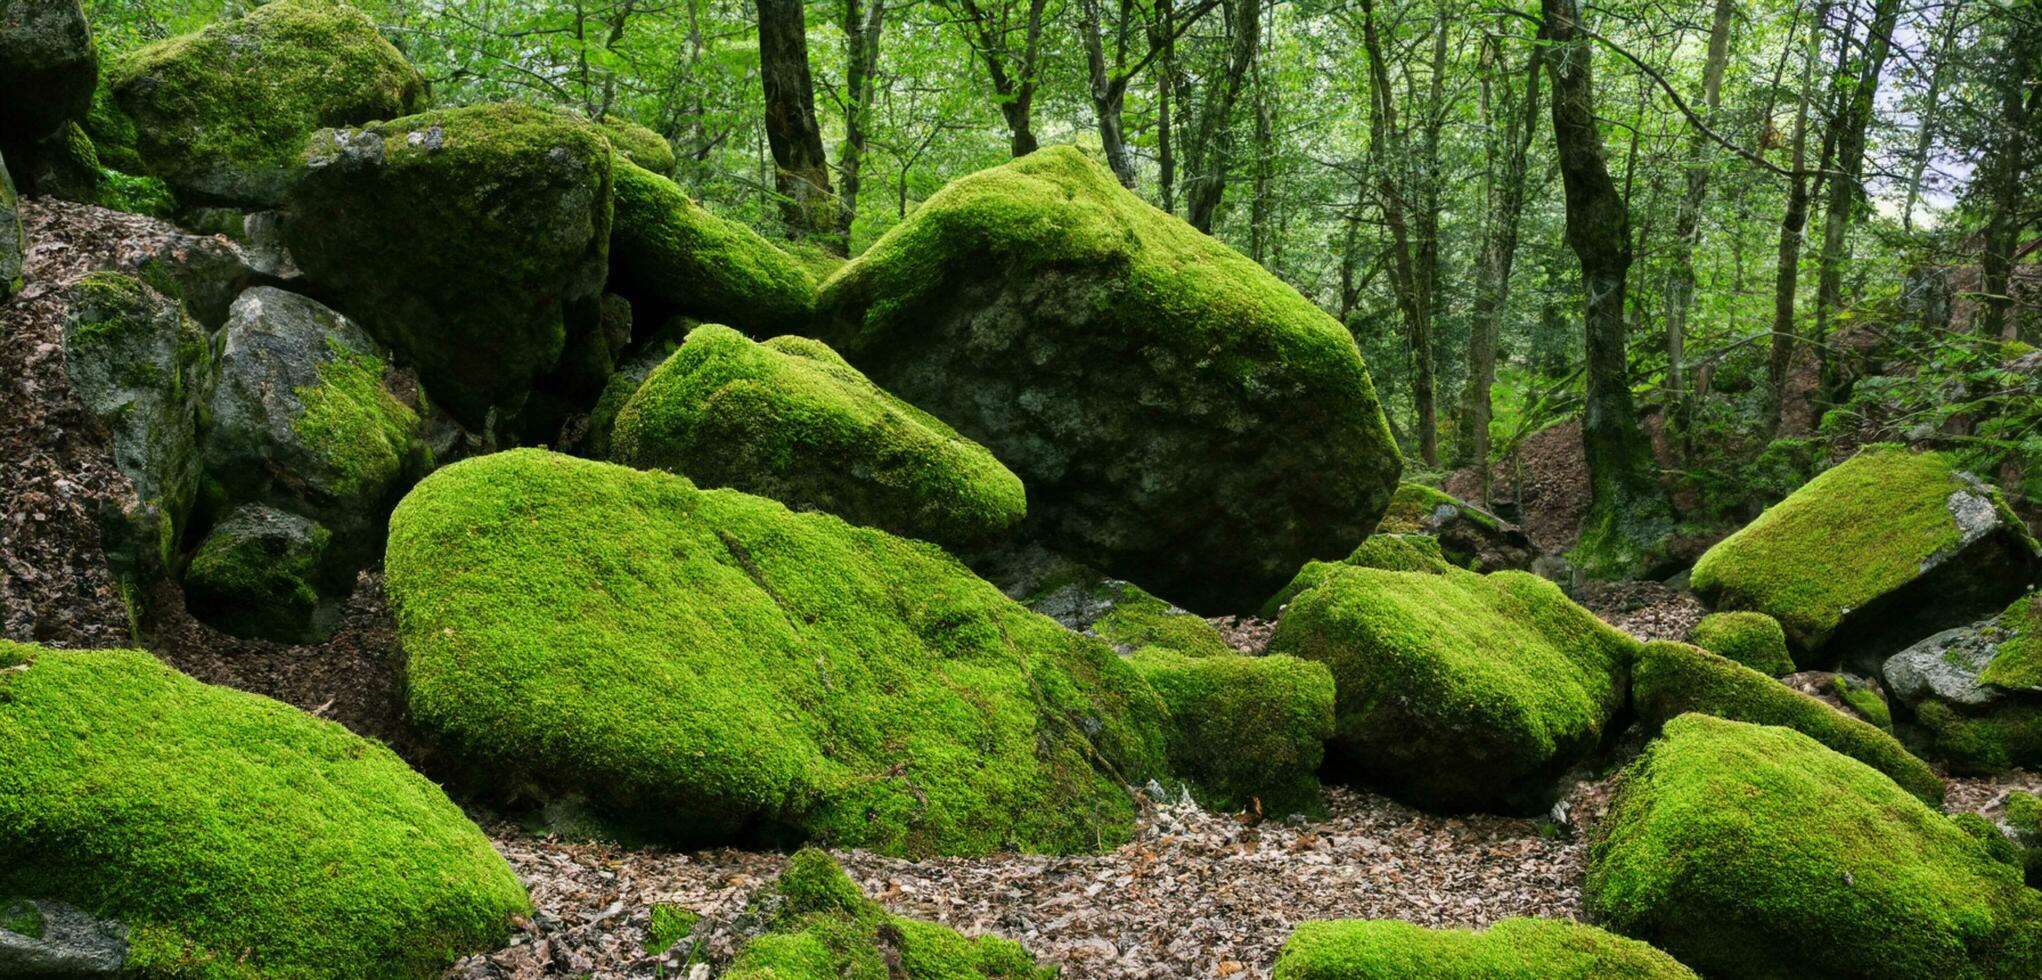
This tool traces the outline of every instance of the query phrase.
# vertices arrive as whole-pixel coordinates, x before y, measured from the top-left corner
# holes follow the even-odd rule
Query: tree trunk
[[[1273,97],[1264,76],[1263,59],[1258,56],[1251,67],[1254,121],[1253,145],[1254,149],[1253,174],[1250,214],[1250,258],[1266,267],[1273,267],[1271,261],[1273,201],[1274,115]]]
[[[1180,89],[1175,50],[1175,13],[1170,0],[1157,0],[1156,13],[1158,27],[1162,34],[1162,45],[1158,74],[1158,113],[1157,118],[1158,190],[1162,211],[1174,214],[1176,209],[1176,159],[1173,138],[1173,113],[1174,93]]]
[[[1944,12],[1944,29],[1937,49],[1928,87],[1924,97],[1924,106],[1909,176],[1908,188],[1903,208],[1903,229],[1910,233],[1914,230],[1912,220],[1932,147],[1941,92],[1961,18],[1955,8]]]
[[[1010,149],[1013,157],[1025,156],[1039,148],[1032,127],[1032,107],[1039,76],[1039,57],[1043,18],[1048,0],[1029,0],[1022,50],[1017,55],[1008,49],[1006,39],[1007,31],[973,0],[959,0],[976,36],[973,44],[987,68],[1002,117],[1010,133]],[[1019,61],[1010,70],[1009,60]]]
[[[1258,47],[1260,20],[1260,0],[1231,0],[1229,9],[1231,52],[1226,70],[1214,82],[1214,91],[1208,98],[1201,116],[1198,162],[1185,187],[1187,223],[1210,235],[1214,218],[1223,198],[1233,151],[1232,119],[1242,89]]]
[[[1799,88],[1800,94],[1791,141],[1791,171],[1786,202],[1778,237],[1774,311],[1768,367],[1768,388],[1765,403],[1764,431],[1769,439],[1778,433],[1782,425],[1788,382],[1796,347],[1795,309],[1797,297],[1800,254],[1810,200],[1809,178],[1805,171],[1808,128],[1813,93],[1814,69],[1820,59],[1821,39],[1830,8],[1830,0],[1820,0],[1809,24]]]
[[[1404,202],[1411,189],[1397,177],[1399,169],[1409,165],[1402,158],[1408,148],[1400,130],[1372,0],[1362,0],[1364,47],[1370,70],[1370,165],[1377,179],[1380,208],[1391,235],[1393,283],[1412,359],[1412,397],[1417,426],[1420,458],[1429,466],[1438,466],[1436,388],[1431,332],[1430,275],[1419,256]]]
[[[783,220],[791,237],[837,243],[838,211],[831,191],[828,165],[814,109],[812,84],[806,42],[805,8],[802,0],[758,0],[761,73],[765,99],[765,129],[775,167],[775,184]]]
[[[2005,37],[1995,60],[1992,87],[2001,107],[1979,172],[1980,186],[1990,214],[1982,235],[1981,274],[1982,298],[1981,334],[2032,341],[2038,338],[2032,322],[2025,326],[2009,315],[2014,302],[2010,292],[2010,273],[2030,211],[2027,192],[2031,119],[2042,107],[2042,83],[2036,79],[2037,48],[2042,48],[2042,25],[2010,16],[2003,26]]]
[[[1687,316],[1692,303],[1696,281],[1692,255],[1700,237],[1700,213],[1706,198],[1710,174],[1708,139],[1699,132],[1692,134],[1685,177],[1685,193],[1679,204],[1674,231],[1672,265],[1665,288],[1668,368],[1667,383],[1670,404],[1675,414],[1684,416],[1686,385],[1684,366]],[[1728,53],[1730,29],[1735,8],[1732,0],[1716,0],[1704,70],[1701,114],[1713,127],[1718,115],[1721,85]]]
[[[1566,236],[1581,265],[1585,300],[1585,402],[1583,441],[1591,488],[1590,502],[1573,556],[1586,573],[1596,576],[1641,576],[1657,571],[1665,564],[1665,545],[1672,531],[1672,508],[1655,475],[1649,442],[1639,426],[1628,383],[1624,302],[1631,247],[1628,213],[1607,168],[1602,137],[1597,125],[1589,47],[1581,32],[1574,0],[1541,0],[1543,17],[1538,37],[1549,43],[1547,68],[1553,85],[1551,112],[1565,194]]]
[[[1815,340],[1826,341],[1831,320],[1841,306],[1843,265],[1847,257],[1847,232],[1863,198],[1862,175],[1864,151],[1879,78],[1890,51],[1891,37],[1899,13],[1900,0],[1878,0],[1865,39],[1863,62],[1842,99],[1836,126],[1835,174],[1830,177],[1823,226],[1824,237],[1818,263],[1818,284]],[[1830,365],[1826,347],[1818,348],[1827,386]]]
[[[838,169],[840,177],[839,212],[840,233],[848,246],[861,188],[862,162],[867,136],[866,125],[873,99],[885,5],[885,0],[871,0],[870,5],[861,9],[860,0],[844,0],[844,28],[846,40],[845,138],[840,148]]]
[[[1133,160],[1125,141],[1123,115],[1127,77],[1120,75],[1117,64],[1109,68],[1104,47],[1103,29],[1098,0],[1082,0],[1080,7],[1088,73],[1088,87],[1103,151],[1119,183],[1132,190],[1136,181]],[[1122,12],[1123,20],[1130,14],[1124,4]]]

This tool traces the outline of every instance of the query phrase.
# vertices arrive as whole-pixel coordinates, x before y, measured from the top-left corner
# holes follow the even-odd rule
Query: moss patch
[[[1992,660],[1979,675],[1980,682],[2015,689],[2042,689],[2042,593],[2022,597],[2011,604],[1988,628],[1998,643]]]
[[[744,224],[720,218],[695,203],[671,181],[626,161],[616,165],[615,230],[611,244],[613,263],[611,289],[650,309],[733,325],[757,336],[797,331],[806,323],[814,300],[815,284],[802,265]]]
[[[782,501],[793,508],[825,510],[853,522],[958,547],[986,543],[1020,524],[1027,502],[1021,482],[985,449],[962,437],[940,421],[878,388],[821,343],[796,336],[755,343],[730,328],[711,325],[694,329],[677,352],[649,375],[616,417],[612,446],[617,461],[686,475],[701,486],[733,488]]]
[[[1693,980],[1695,974],[1667,955],[1646,944],[1573,921],[1517,918],[1500,921],[1484,930],[1429,929],[1395,919],[1302,922],[1286,943],[1274,971],[1275,980],[1405,980],[1412,977],[1448,980]]]
[[[677,165],[677,159],[667,139],[649,128],[630,120],[611,115],[598,122],[614,149],[631,163],[656,175],[671,178]]]
[[[1883,730],[1890,730],[1892,726],[1891,711],[1885,700],[1871,687],[1863,681],[1854,682],[1847,676],[1840,674],[1832,678],[1830,684],[1831,693],[1870,724]]]
[[[1190,655],[1158,645],[1137,650],[1128,661],[1162,698],[1170,710],[1169,758],[1171,774],[1189,780],[1199,803],[1217,810],[1250,810],[1271,816],[1324,812],[1317,771],[1324,757],[1324,741],[1334,734],[1334,678],[1324,665],[1286,656],[1247,656],[1231,652],[1208,656]]]
[[[1702,618],[1690,633],[1689,643],[1773,677],[1783,676],[1794,671],[1794,664],[1787,648],[1785,632],[1777,620],[1763,613],[1741,611],[1710,614]]]
[[[1591,912],[1616,931],[1651,942],[1708,975],[1745,978],[1948,977],[2033,977],[2042,966],[2042,896],[2024,887],[2020,870],[1996,859],[1979,840],[1871,767],[1836,753],[1800,732],[1689,714],[1673,719],[1630,770],[1591,848],[1584,896]]]
[[[682,478],[525,449],[461,461],[420,482],[392,515],[386,581],[406,653],[412,714],[479,773],[499,774],[504,783],[579,791],[664,837],[702,842],[775,827],[793,835],[904,854],[1095,850],[1129,838],[1135,813],[1124,787],[1163,774],[1165,706],[1109,647],[1025,610],[933,547],[729,490],[701,491]]]
[[[495,946],[529,907],[520,884],[480,831],[433,785],[380,745],[269,699],[199,683],[136,651],[46,651],[0,641],[0,659],[28,665],[0,673],[0,893],[64,901],[131,926],[131,969],[143,975],[221,978],[286,977],[436,977],[458,955]]]
[[[327,463],[329,483],[343,494],[354,496],[396,481],[412,456],[422,422],[415,411],[392,395],[384,383],[387,366],[379,357],[356,352],[330,337],[326,340],[331,357],[317,366],[318,383],[295,390],[305,410],[290,423],[294,432]]]
[[[2042,763],[2042,706],[2026,703],[1996,705],[1989,714],[1975,717],[1958,712],[1942,702],[1930,700],[1916,706],[1916,727],[1926,739],[1932,756],[1946,763],[1952,773],[1968,775],[1993,775]]]
[[[1451,565],[1445,558],[1436,539],[1420,534],[1378,533],[1365,540],[1349,556],[1337,563],[1308,562],[1285,587],[1270,598],[1259,611],[1262,619],[1276,620],[1284,607],[1299,594],[1317,585],[1341,565],[1434,574],[1443,574]]]
[[[1697,647],[1664,641],[1645,644],[1632,671],[1632,700],[1640,715],[1656,724],[1690,711],[1740,721],[1792,728],[1845,755],[1878,769],[1915,795],[1931,803],[1940,803],[1945,787],[1928,764],[1908,753],[1893,737],[1866,722],[1844,714],[1757,671]]]
[[[321,638],[314,622],[321,598],[318,586],[320,567],[332,536],[327,529],[305,518],[257,505],[242,505],[212,529],[193,556],[183,581],[194,614],[231,634],[264,638],[287,643],[313,642]]]

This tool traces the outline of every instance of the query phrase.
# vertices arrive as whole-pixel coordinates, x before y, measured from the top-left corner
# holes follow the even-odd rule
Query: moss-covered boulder
[[[878,903],[868,899],[825,852],[807,848],[795,854],[780,878],[757,895],[738,920],[739,930],[753,933],[723,976],[729,980],[1008,980],[1054,980],[1057,970],[1041,966],[1017,943],[995,936],[968,938],[942,925],[890,915]]]
[[[50,651],[0,641],[0,908],[16,898],[63,903],[126,925],[128,971],[140,976],[434,978],[458,955],[498,945],[529,907],[521,885],[485,837],[442,792],[384,747],[266,698],[196,682],[139,651]]]
[[[1995,774],[2014,768],[2042,764],[2042,597],[2027,595],[2016,600],[1996,616],[1930,636],[1886,661],[1883,672],[1890,690],[1911,716],[1902,732],[1919,740],[1926,753],[1947,763],[1953,771],[1968,774]]]
[[[1451,567],[1435,572],[1407,572],[1341,565],[1291,601],[1269,644],[1269,651],[1326,663],[1336,683],[1336,727],[1331,760],[1408,803],[1447,810],[1498,809],[1527,813],[1546,806],[1556,777],[1597,745],[1606,725],[1625,700],[1625,668],[1638,644],[1565,597],[1556,586],[1525,572],[1498,572],[1486,576]]]
[[[1793,728],[1832,749],[1880,770],[1911,793],[1932,804],[1940,804],[1945,789],[1930,765],[1908,753],[1891,735],[1862,720],[1847,715],[1756,670],[1698,647],[1665,640],[1645,644],[1632,670],[1632,703],[1643,720],[1654,727],[1687,712],[1698,712],[1732,720]]]
[[[1693,569],[1691,587],[1713,608],[1763,611],[1780,621],[1797,664],[1815,668],[1846,654],[1870,667],[1916,638],[1978,618],[2027,590],[2037,573],[2037,543],[1992,487],[1960,470],[1954,457],[1939,453],[1915,454],[1897,446],[1873,446],[1820,475],[1702,556]]]
[[[1483,930],[1430,929],[1399,920],[1315,921],[1300,924],[1285,945],[1274,969],[1275,980],[1406,980],[1413,977],[1434,980],[1695,980],[1696,975],[1671,957],[1645,943],[1612,934],[1595,927],[1567,920],[1515,918],[1500,921]]]
[[[1164,775],[1165,706],[1109,646],[1026,611],[934,547],[730,490],[702,491],[680,477],[523,449],[462,461],[438,471],[413,489],[392,516],[385,580],[405,651],[412,716],[481,778],[536,795],[576,792],[640,832],[683,841],[727,840],[748,833],[829,841],[904,854],[1093,850],[1129,837],[1135,809],[1124,787]]]
[[[324,571],[333,533],[306,517],[257,504],[242,504],[216,523],[200,544],[187,567],[183,582],[189,609],[202,620],[233,635],[291,643],[316,642],[327,637],[338,624],[338,606],[330,601],[322,603],[321,584],[332,577]]]
[[[1377,534],[1424,534],[1436,539],[1444,555],[1455,564],[1475,571],[1528,570],[1539,553],[1523,529],[1467,502],[1422,484],[1403,482],[1398,487],[1376,529]]]
[[[196,498],[202,474],[196,440],[202,411],[210,395],[216,368],[206,334],[177,301],[130,277],[115,272],[95,272],[84,277],[70,289],[71,314],[64,334],[65,364],[70,382],[84,404],[111,432],[114,462],[133,486],[133,495],[115,501],[122,512],[102,515],[108,526],[108,558],[125,574],[168,565]]]
[[[0,91],[7,95],[0,103],[0,152],[14,169],[17,185],[33,187],[26,168],[34,163],[34,145],[67,122],[86,115],[98,74],[98,56],[88,21],[79,0],[0,0]]]
[[[1364,567],[1387,570],[1444,574],[1452,565],[1444,556],[1436,539],[1422,534],[1377,533],[1367,539],[1345,558],[1337,562],[1307,562],[1287,584],[1264,603],[1259,613],[1262,619],[1275,620],[1297,595],[1315,586],[1341,566]]]
[[[289,194],[282,237],[307,278],[339,298],[340,308],[417,370],[433,400],[471,430],[517,412],[542,382],[549,382],[598,331],[609,240],[612,154],[599,129],[562,114],[514,104],[485,104],[418,114],[362,129],[323,130],[313,136]]]
[[[270,206],[282,203],[291,176],[313,131],[411,115],[425,108],[428,93],[424,79],[378,31],[367,15],[340,0],[271,0],[236,18],[218,21],[197,32],[160,41],[127,54],[109,69],[115,102],[134,125],[137,151],[149,171],[192,200]]]
[[[1026,514],[1026,495],[1020,481],[990,453],[934,418],[882,390],[820,342],[791,335],[756,344],[728,326],[708,325],[693,329],[675,354],[651,373],[616,416],[611,452],[618,462],[682,474],[704,487],[730,487],[781,501],[796,510],[821,510],[857,523],[958,548],[984,544],[1013,530]]]
[[[1780,677],[1794,672],[1795,666],[1787,647],[1786,634],[1778,621],[1763,613],[1744,611],[1711,613],[1698,621],[1687,639],[1692,644],[1773,677]]]
[[[755,335],[768,336],[798,330],[807,322],[814,299],[815,283],[797,261],[744,224],[719,217],[695,203],[671,181],[626,160],[616,165],[615,228],[611,243],[613,289],[654,315],[679,315],[728,324]]]
[[[1689,714],[1673,719],[1629,771],[1592,844],[1584,894],[1588,908],[1606,927],[1657,945],[1706,975],[1747,978],[1856,978],[2033,977],[2042,969],[2042,895],[2023,886],[2021,868],[1994,855],[1987,844],[1911,795],[1882,773],[1790,729]]]
[[[1365,538],[1384,512],[1401,466],[1364,365],[1346,329],[1252,261],[1131,194],[1102,166],[1072,147],[1057,147],[954,181],[832,277],[817,298],[819,335],[882,386],[942,419],[999,456],[1029,486],[1029,528],[1047,547],[1205,613],[1252,610],[1308,559],[1337,557]]]
[[[677,158],[665,137],[645,126],[619,116],[609,115],[598,122],[615,151],[631,163],[658,176],[672,178],[677,165]]]
[[[17,191],[6,169],[4,157],[0,157],[0,302],[10,298],[24,286],[24,260],[27,244],[20,215]]]

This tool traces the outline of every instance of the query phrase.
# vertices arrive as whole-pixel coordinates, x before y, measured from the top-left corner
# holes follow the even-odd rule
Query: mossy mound
[[[109,72],[115,100],[134,126],[135,148],[150,173],[191,199],[266,206],[282,204],[292,171],[313,131],[411,115],[426,107],[427,89],[424,79],[380,33],[367,15],[340,0],[271,0],[237,18],[216,22],[198,32],[150,44],[123,57]]]
[[[2025,700],[1995,705],[1985,713],[1969,713],[1939,701],[1929,701],[1915,706],[1914,731],[1922,740],[1928,755],[1945,763],[1952,773],[1967,775],[1995,775],[2017,768],[2042,765],[2042,705]]]
[[[1703,555],[1692,571],[1691,586],[1713,608],[1763,611],[1781,622],[1797,665],[1816,667],[1840,650],[1869,659],[1894,652],[1893,645],[1974,619],[2026,590],[2036,571],[2037,544],[1993,488],[1960,471],[1954,458],[1942,453],[1912,454],[1899,446],[1872,446],[1822,474]]]
[[[1475,571],[1528,570],[1538,553],[1523,529],[1442,491],[1421,484],[1408,482],[1400,483],[1376,529],[1376,534],[1422,534],[1435,538],[1443,554],[1452,563]]]
[[[1785,632],[1777,620],[1763,613],[1740,611],[1708,614],[1701,619],[1691,631],[1688,639],[1690,643],[1772,677],[1780,677],[1794,672],[1795,665],[1788,651]]]
[[[677,165],[677,159],[667,139],[649,128],[630,120],[613,115],[606,117],[598,122],[615,151],[631,163],[661,177],[671,178]]]
[[[1293,598],[1323,581],[1327,575],[1342,565],[1387,570],[1444,574],[1452,565],[1446,559],[1437,540],[1427,535],[1416,534],[1376,533],[1361,543],[1350,555],[1338,562],[1307,562],[1287,585],[1271,597],[1260,610],[1261,619],[1276,620]]]
[[[1250,810],[1271,816],[1322,813],[1325,808],[1317,773],[1324,758],[1324,743],[1334,732],[1335,682],[1325,665],[1287,656],[1249,656],[1231,652],[1209,656],[1189,655],[1166,647],[1152,646],[1137,650],[1128,661],[1161,697],[1170,710],[1169,760],[1171,773],[1190,782],[1194,797],[1203,805],[1216,810]]]
[[[1409,572],[1340,565],[1290,603],[1269,644],[1269,650],[1327,664],[1337,686],[1334,760],[1400,799],[1432,808],[1533,811],[1548,803],[1553,779],[1598,744],[1606,724],[1624,702],[1625,668],[1638,644],[1569,600],[1553,584],[1523,572],[1473,573],[1450,567],[1441,572]]]
[[[386,582],[407,659],[412,715],[471,768],[510,789],[579,793],[642,832],[694,843],[752,834],[828,841],[900,854],[1087,851],[1129,838],[1135,810],[1125,788],[1165,774],[1165,706],[1109,647],[1025,610],[934,547],[730,490],[703,491],[681,478],[527,449],[459,461],[415,486],[392,516]]]
[[[1666,641],[1645,644],[1633,668],[1631,689],[1634,708],[1653,726],[1690,711],[1733,720],[1792,728],[1845,755],[1878,769],[1910,792],[1933,805],[1941,802],[1945,786],[1929,765],[1906,751],[1891,735],[1862,720],[1847,715],[1760,672],[1698,647]]]
[[[2042,592],[2016,599],[1986,628],[1988,637],[1997,641],[1993,657],[1979,676],[1980,682],[2012,690],[2042,690]]]
[[[519,411],[535,388],[554,382],[558,373],[587,368],[563,356],[584,349],[598,329],[610,234],[611,150],[597,128],[563,114],[515,104],[483,104],[413,115],[360,130],[323,130],[312,137],[292,186],[283,225],[285,242],[309,280],[340,298],[342,310],[414,368],[435,402],[472,430]]]
[[[857,523],[958,548],[982,544],[1006,534],[1024,518],[1027,498],[1020,481],[988,452],[927,414],[881,390],[820,342],[789,335],[757,344],[727,326],[707,325],[692,330],[677,352],[648,376],[615,418],[611,452],[618,462],[682,474],[704,487],[729,487],[778,500],[798,510],[821,510]]]
[[[828,280],[817,301],[818,334],[874,380],[989,448],[1029,486],[1030,529],[1045,546],[1203,613],[1252,610],[1308,559],[1334,557],[1367,537],[1385,508],[1401,465],[1363,362],[1345,328],[1257,264],[1130,193],[1104,167],[1073,147],[1053,147],[950,183]]]
[[[867,898],[826,853],[807,848],[795,854],[780,879],[757,895],[740,919],[740,926],[762,932],[745,945],[724,976],[730,980],[1053,980],[1056,969],[1040,966],[1020,944],[994,936],[967,938],[947,927],[888,914],[879,904]]]
[[[321,567],[333,534],[306,517],[248,503],[227,514],[207,535],[192,558],[183,580],[187,601],[195,616],[231,634],[289,643],[315,642],[328,634],[331,623],[319,623]]]
[[[1653,943],[1706,975],[1745,978],[1856,978],[2034,977],[2042,967],[2042,895],[2024,887],[2020,869],[1994,857],[1985,844],[1869,766],[1835,752],[1797,731],[1690,714],[1673,719],[1629,771],[1591,847],[1584,897],[1591,912],[1615,931]]]
[[[755,335],[772,335],[798,330],[808,321],[816,286],[801,264],[746,225],[721,218],[696,204],[674,182],[625,160],[616,166],[615,229],[611,242],[612,289],[655,315],[677,314],[731,325]]]
[[[1410,977],[1437,980],[1694,980],[1696,975],[1671,957],[1647,944],[1572,921],[1516,918],[1499,921],[1484,930],[1430,929],[1395,919],[1302,922],[1286,943],[1274,969],[1275,980],[1405,980]]]
[[[384,747],[266,698],[196,682],[139,651],[51,651],[0,641],[0,705],[0,895],[64,902],[129,926],[128,970],[142,976],[339,978],[436,977],[458,955],[499,945],[528,906],[522,886],[485,837],[439,790]]]
[[[1026,601],[1031,608],[1074,630],[1103,638],[1124,655],[1145,647],[1162,647],[1195,657],[1225,656],[1235,652],[1215,627],[1205,619],[1153,595],[1128,582],[1110,578],[1082,565],[1067,562],[1036,584]]]

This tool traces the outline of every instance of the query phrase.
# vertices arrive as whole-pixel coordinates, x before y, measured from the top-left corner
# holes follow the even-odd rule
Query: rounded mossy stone
[[[209,531],[192,558],[184,576],[185,593],[194,616],[233,635],[291,643],[318,642],[335,623],[319,623],[321,566],[333,534],[305,517],[249,503],[235,509]]]
[[[1777,620],[1763,613],[1738,611],[1708,614],[1691,629],[1688,639],[1692,644],[1773,677],[1780,677],[1794,672],[1794,663],[1788,651],[1785,632]]]
[[[1890,707],[1875,685],[1862,678],[1855,678],[1842,674],[1832,676],[1829,685],[1830,693],[1869,724],[1884,731],[1891,732],[1893,723]]]
[[[1429,535],[1396,533],[1376,533],[1361,543],[1350,555],[1338,562],[1307,562],[1287,585],[1265,602],[1260,611],[1260,618],[1274,621],[1296,596],[1322,582],[1328,574],[1342,565],[1388,570],[1444,574],[1451,565],[1444,556],[1437,540]]]
[[[788,335],[757,344],[727,326],[707,325],[692,330],[676,353],[649,375],[615,418],[611,453],[619,463],[680,473],[703,487],[729,487],[780,501],[797,510],[821,510],[857,523],[958,548],[982,545],[1009,533],[1026,515],[1026,495],[1020,480],[982,447],[960,436],[939,420],[883,391],[818,341]]]
[[[950,183],[829,279],[817,297],[817,334],[883,387],[943,420],[999,457],[1029,487],[1029,530],[1044,546],[1205,614],[1254,609],[1308,560],[1334,558],[1367,537],[1384,511],[1402,466],[1363,361],[1348,330],[1263,267],[1121,187],[1110,171],[1073,147],[1050,147]]]
[[[671,178],[677,165],[677,159],[670,144],[664,136],[634,121],[611,114],[598,122],[615,151],[631,163],[658,176]]]
[[[1502,920],[1482,930],[1430,929],[1399,920],[1342,920],[1301,922],[1286,942],[1274,968],[1275,980],[1545,980],[1696,980],[1696,975],[1669,955],[1644,943],[1570,920],[1515,918]]]
[[[1909,753],[1894,737],[1865,721],[1843,713],[1754,669],[1696,646],[1668,641],[1655,641],[1644,645],[1632,669],[1631,688],[1633,706],[1640,716],[1655,725],[1690,711],[1733,720],[1792,728],[1817,740],[1831,749],[1878,769],[1911,793],[1934,805],[1942,802],[1944,783],[1927,763]]]
[[[88,19],[79,0],[0,0],[0,92],[8,93],[0,105],[0,147],[11,155],[65,123],[86,114],[98,75],[98,57]],[[14,159],[15,167],[28,162],[24,159]]]
[[[2042,705],[2023,701],[1995,705],[1984,714],[1968,714],[1940,701],[1929,700],[1915,706],[1914,730],[1922,737],[1931,756],[1946,764],[1953,774],[1994,776],[2014,769],[2042,764]]]
[[[717,216],[694,202],[674,182],[623,159],[616,164],[615,227],[611,241],[612,289],[651,310],[729,324],[755,335],[774,335],[801,329],[809,321],[816,285],[801,264],[746,225]]]
[[[1039,966],[1032,955],[1017,943],[991,934],[970,939],[945,926],[891,915],[875,901],[869,900],[828,855],[814,848],[796,852],[779,879],[756,895],[739,919],[744,931],[757,932],[742,948],[723,976],[729,980],[977,980],[1053,980],[1058,974],[1054,968]]]
[[[1129,839],[1135,810],[1126,788],[1165,774],[1166,706],[1108,646],[1025,610],[936,548],[731,490],[701,490],[681,477],[526,449],[456,462],[418,483],[392,516],[385,579],[406,657],[412,717],[479,777],[543,794],[579,793],[647,834],[693,843],[767,831],[900,854],[1091,851]]]
[[[671,319],[634,345],[637,349],[619,360],[590,411],[584,437],[574,448],[576,454],[595,459],[610,460],[613,448],[615,423],[618,415],[654,370],[666,362],[688,333],[701,324],[690,319],[677,317]]]
[[[1527,812],[1545,808],[1555,778],[1597,745],[1608,722],[1625,701],[1625,668],[1639,644],[1568,599],[1554,584],[1523,572],[1474,573],[1451,567],[1439,572],[1409,572],[1340,565],[1289,604],[1267,650],[1325,663],[1335,680],[1337,720],[1331,762],[1355,772],[1393,797],[1425,807],[1453,810],[1498,809]]]
[[[441,791],[383,746],[267,698],[200,683],[137,651],[54,651],[1,642],[0,703],[0,894],[64,902],[129,927],[129,970],[137,975],[222,978],[436,978],[457,956],[499,945],[529,906],[522,886],[486,838]]]
[[[323,130],[311,137],[290,193],[283,224],[285,242],[308,280],[336,296],[343,311],[415,369],[431,397],[465,427],[480,430],[490,415],[509,416],[599,325],[611,219],[611,150],[599,129],[561,113],[506,102],[432,111],[357,130]]]
[[[1987,628],[1989,640],[1997,641],[1992,659],[1978,677],[1980,682],[2014,690],[2042,689],[2042,592],[2015,599]]]
[[[381,34],[366,14],[339,0],[271,0],[236,18],[216,22],[197,32],[157,42],[124,55],[109,71],[115,101],[134,125],[135,149],[150,173],[192,199],[272,207],[283,202],[291,173],[313,131],[411,115],[427,106],[427,82]]]
[[[1584,896],[1587,908],[1606,928],[1653,943],[1706,975],[1745,978],[2029,978],[2042,971],[2042,895],[2023,886],[2021,870],[1994,857],[1985,844],[1878,771],[1793,730],[1690,714],[1674,718],[1629,769],[1591,845]]]
[[[1763,611],[1780,622],[1797,665],[1819,666],[1832,642],[1848,629],[1853,642],[1883,634],[1918,636],[1971,620],[2026,590],[2035,573],[2037,544],[1993,488],[1962,472],[1953,456],[1941,453],[1912,453],[1898,446],[1871,446],[1812,480],[1703,555],[1692,569],[1691,586],[1712,608]],[[1926,615],[1935,620],[1924,628],[1911,620]]]
[[[1448,561],[1473,571],[1527,570],[1539,553],[1521,528],[1435,488],[1405,481],[1399,485],[1374,533],[1378,534],[1422,534],[1435,538]]]
[[[1151,645],[1132,653],[1128,662],[1162,698],[1170,712],[1169,760],[1171,774],[1191,782],[1194,796],[1206,807],[1227,811],[1250,809],[1272,817],[1322,813],[1325,809],[1317,774],[1324,757],[1324,743],[1334,732],[1334,681],[1325,665],[1287,656],[1250,656],[1232,652],[1202,656]]]

